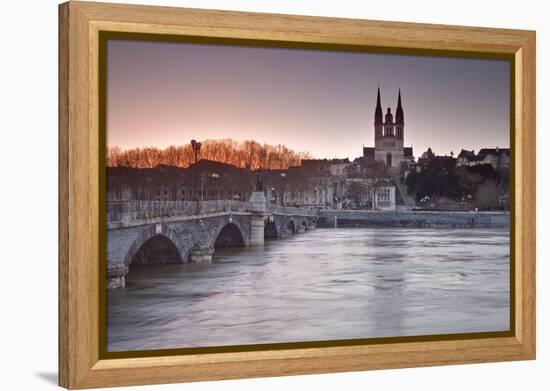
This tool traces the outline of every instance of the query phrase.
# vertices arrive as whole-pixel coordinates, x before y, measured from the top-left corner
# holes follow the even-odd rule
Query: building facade
[[[248,200],[254,188],[254,172],[227,164],[208,160],[201,160],[187,168],[182,168],[162,165],[152,168],[108,167],[106,176],[107,184],[107,192],[106,197],[107,201],[188,201],[199,200],[203,201],[220,199],[229,200]]]
[[[392,211],[396,209],[395,186],[383,186],[379,188],[374,193],[373,197],[374,201],[373,209],[376,210],[388,211]]]
[[[462,149],[457,158],[457,166],[473,166],[487,164],[492,165],[495,170],[498,170],[504,168],[508,169],[510,165],[510,148],[501,148],[498,147],[494,148],[481,148],[476,155],[473,150],[469,151]]]

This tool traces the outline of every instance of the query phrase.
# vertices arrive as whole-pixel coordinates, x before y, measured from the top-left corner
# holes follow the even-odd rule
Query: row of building
[[[273,204],[315,209],[371,208],[391,210],[395,208],[394,186],[391,179],[379,174],[378,171],[365,169],[360,160],[351,162],[347,159],[303,160],[301,166],[294,166],[284,170],[261,170],[256,172],[223,163],[207,160],[200,160],[195,164],[187,168],[164,166],[146,169],[119,167],[111,167],[107,169],[107,201],[145,200],[168,201],[203,201],[223,199],[238,200],[248,200],[255,189],[255,181],[260,177],[267,200]]]

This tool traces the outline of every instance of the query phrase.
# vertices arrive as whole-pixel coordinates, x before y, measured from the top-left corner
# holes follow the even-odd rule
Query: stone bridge
[[[125,287],[125,277],[129,272],[131,264],[160,264],[194,262],[210,262],[217,247],[250,246],[264,245],[264,238],[280,239],[315,228],[317,220],[316,211],[285,207],[266,204],[262,192],[254,202],[217,201],[195,202],[139,202],[107,203],[107,289]]]

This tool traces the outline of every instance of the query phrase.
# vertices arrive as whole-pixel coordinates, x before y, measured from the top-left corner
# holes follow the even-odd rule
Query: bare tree
[[[239,143],[231,139],[223,139],[221,140],[205,140],[202,144],[200,155],[201,159],[206,159],[234,165],[241,168],[248,167],[254,170],[259,168],[274,169],[285,169],[291,166],[299,165],[301,160],[311,158],[307,152],[296,152],[283,145],[274,146],[267,144],[262,145],[252,139]],[[194,155],[191,145],[171,146],[165,149],[161,149],[154,147],[147,147],[124,150],[117,146],[109,148],[107,152],[107,166],[112,167],[152,168],[162,164],[172,166],[185,168],[194,163]]]

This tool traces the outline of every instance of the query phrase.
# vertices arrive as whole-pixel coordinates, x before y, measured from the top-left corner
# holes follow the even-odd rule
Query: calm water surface
[[[108,351],[116,351],[325,340],[508,330],[509,323],[509,234],[507,229],[345,229],[339,228],[308,231],[283,240],[268,241],[264,247],[217,249],[212,264],[187,264],[132,267],[128,276],[126,289],[107,291],[107,327]]]

